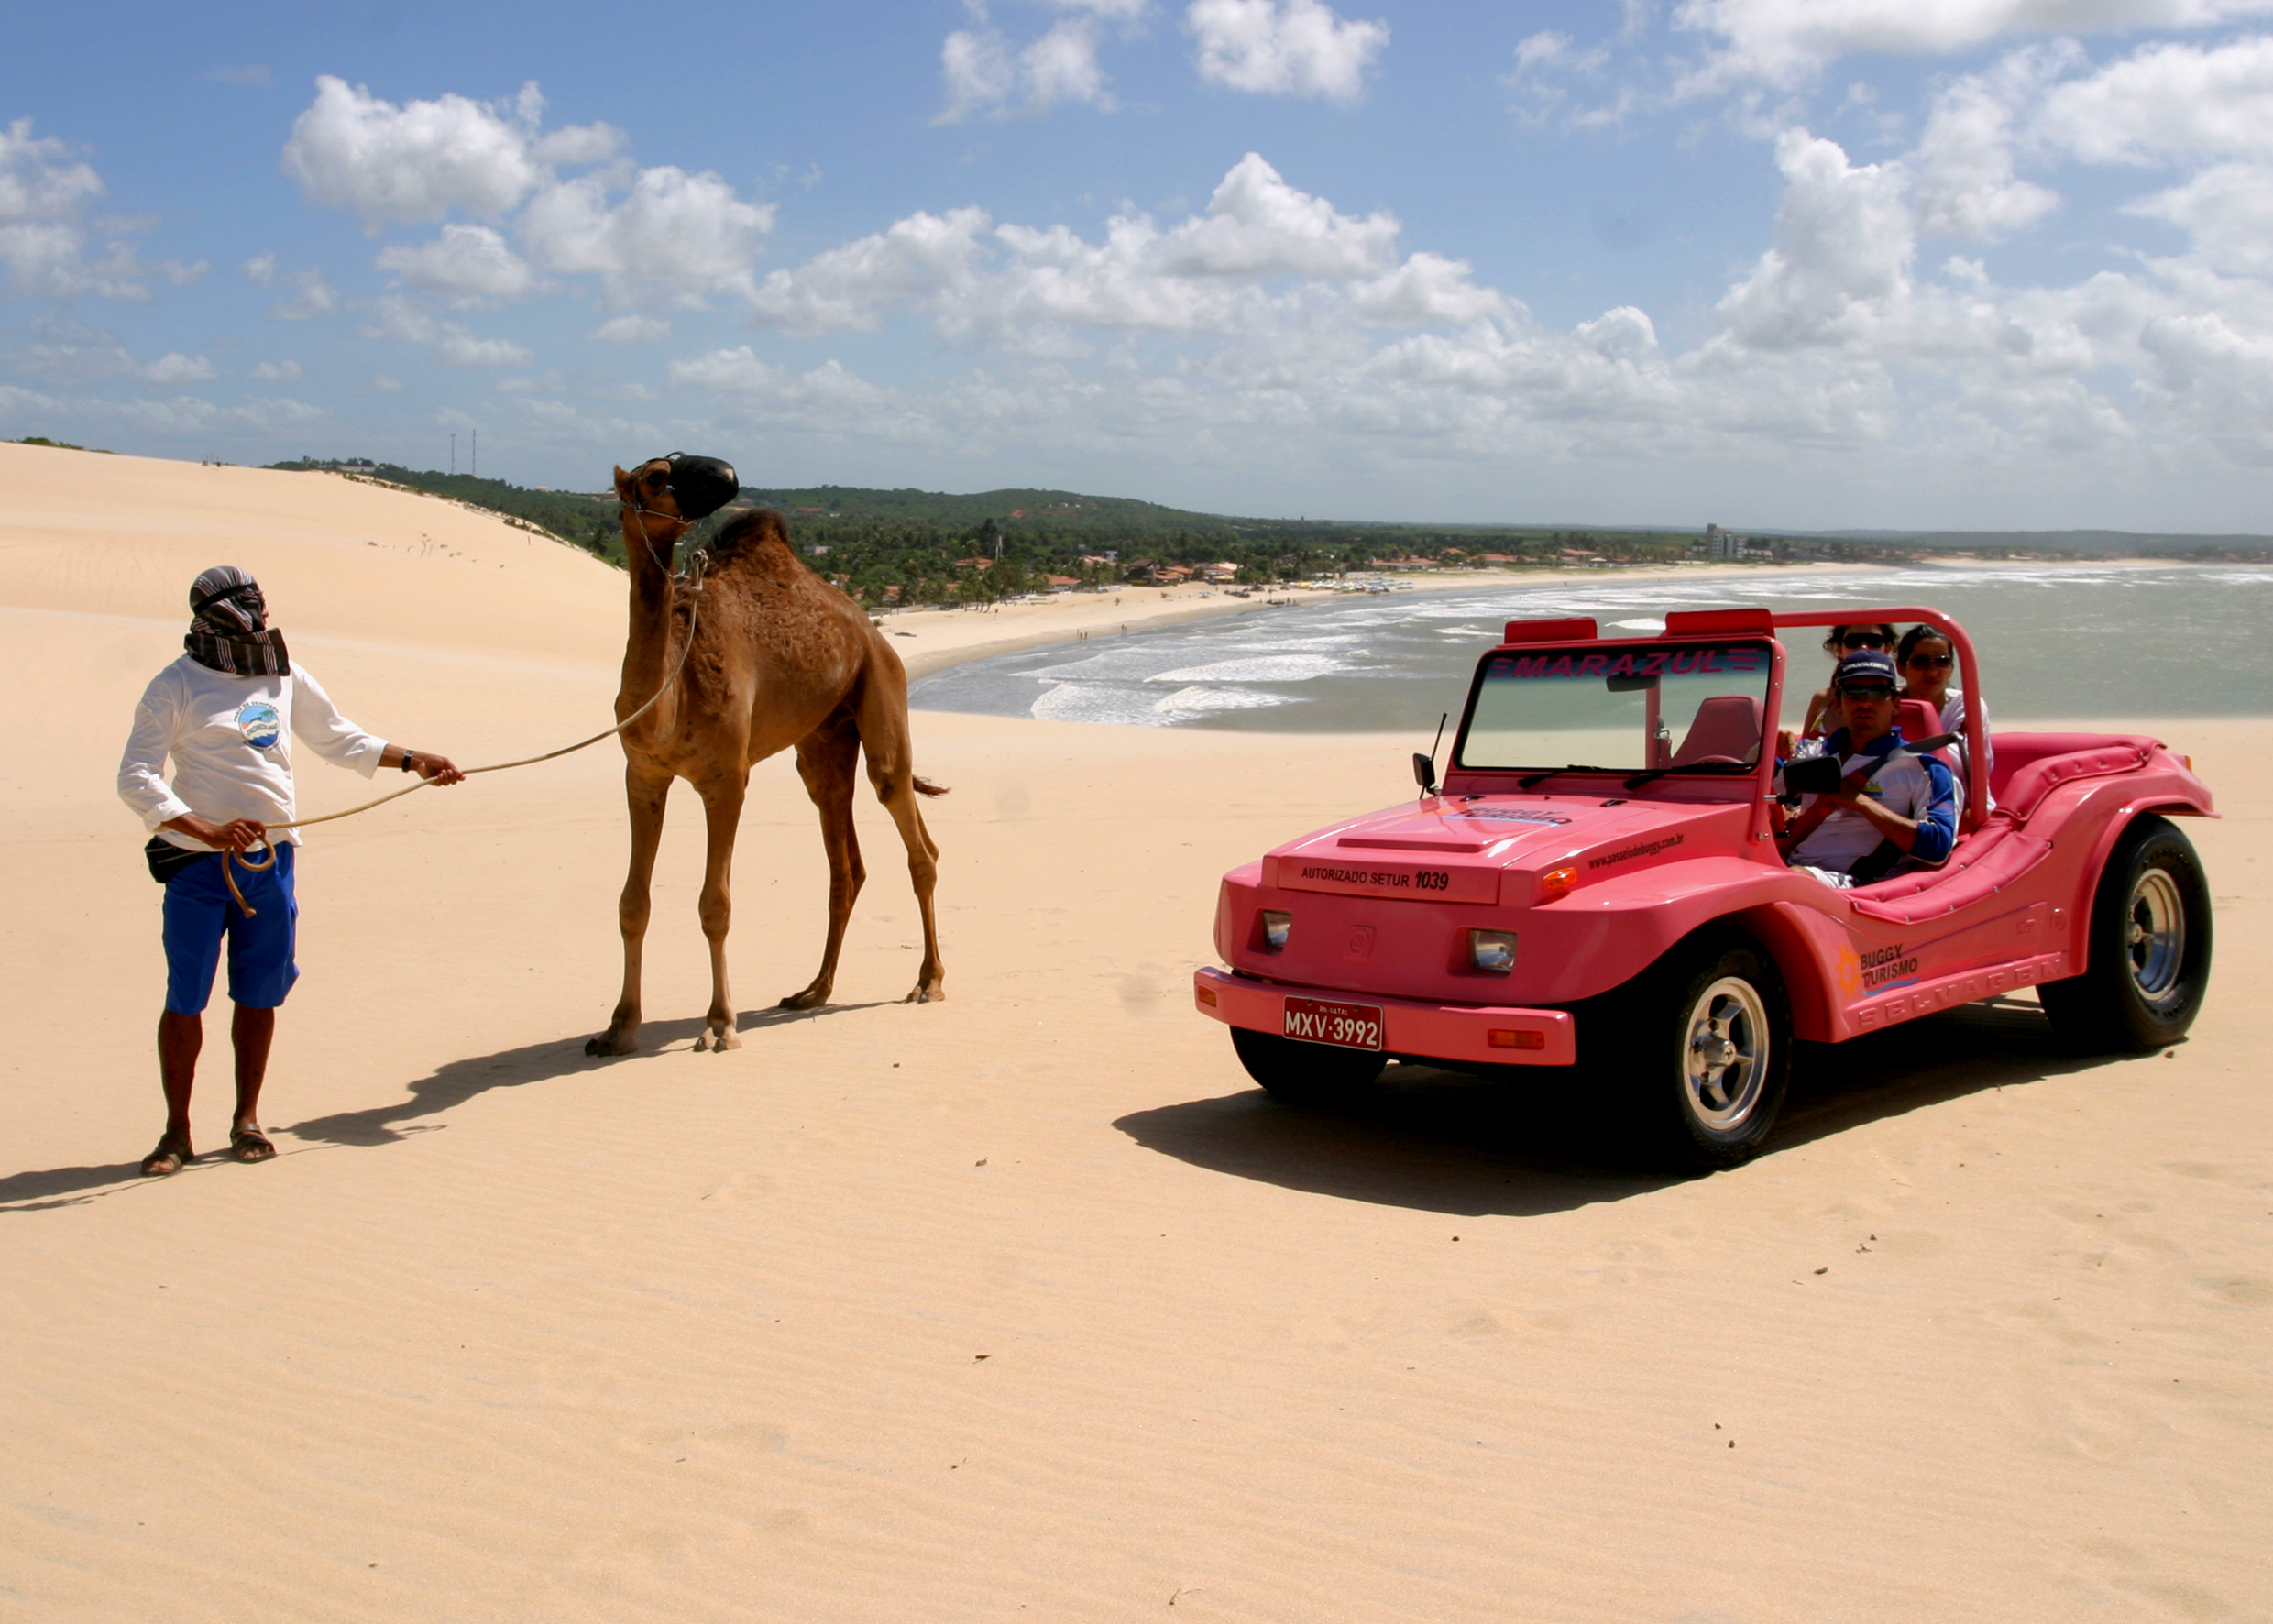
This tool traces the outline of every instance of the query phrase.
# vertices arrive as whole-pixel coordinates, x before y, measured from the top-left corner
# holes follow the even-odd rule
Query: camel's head
[[[720,459],[676,453],[647,461],[628,473],[619,466],[613,471],[618,499],[643,513],[689,525],[718,510],[737,495],[741,487],[734,468]]]

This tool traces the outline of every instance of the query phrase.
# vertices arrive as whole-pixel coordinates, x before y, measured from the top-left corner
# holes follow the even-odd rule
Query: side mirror
[[[1412,759],[1413,775],[1423,795],[1436,793],[1436,773],[1433,756],[1421,752],[1413,752]]]

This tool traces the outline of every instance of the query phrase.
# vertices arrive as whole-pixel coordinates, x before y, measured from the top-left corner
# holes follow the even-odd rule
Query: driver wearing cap
[[[1863,650],[1845,655],[1837,667],[1832,687],[1834,710],[1842,725],[1824,740],[1802,742],[1797,760],[1818,754],[1839,757],[1849,770],[1837,794],[1808,795],[1777,841],[1788,862],[1835,886],[1845,887],[1885,877],[1899,868],[1932,867],[1947,860],[1956,839],[1957,804],[1954,779],[1947,767],[1930,755],[1892,754],[1905,741],[1894,723],[1899,674],[1891,656],[1877,650]]]

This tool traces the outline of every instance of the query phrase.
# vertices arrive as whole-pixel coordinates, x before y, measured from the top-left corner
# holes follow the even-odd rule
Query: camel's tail
[[[912,777],[913,788],[920,795],[929,796],[940,796],[950,792],[947,786],[937,785],[919,776]]]

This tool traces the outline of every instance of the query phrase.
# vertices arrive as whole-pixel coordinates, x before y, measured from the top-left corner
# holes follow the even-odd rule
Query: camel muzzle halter
[[[653,460],[665,463],[670,472],[664,488],[669,491],[679,512],[667,515],[647,509],[636,499],[625,504],[642,519],[652,518],[690,528],[725,506],[740,493],[739,477],[733,466],[722,459],[675,452]],[[643,521],[640,526],[642,537],[657,566],[671,575],[671,554],[677,543],[675,535],[659,552]]]

